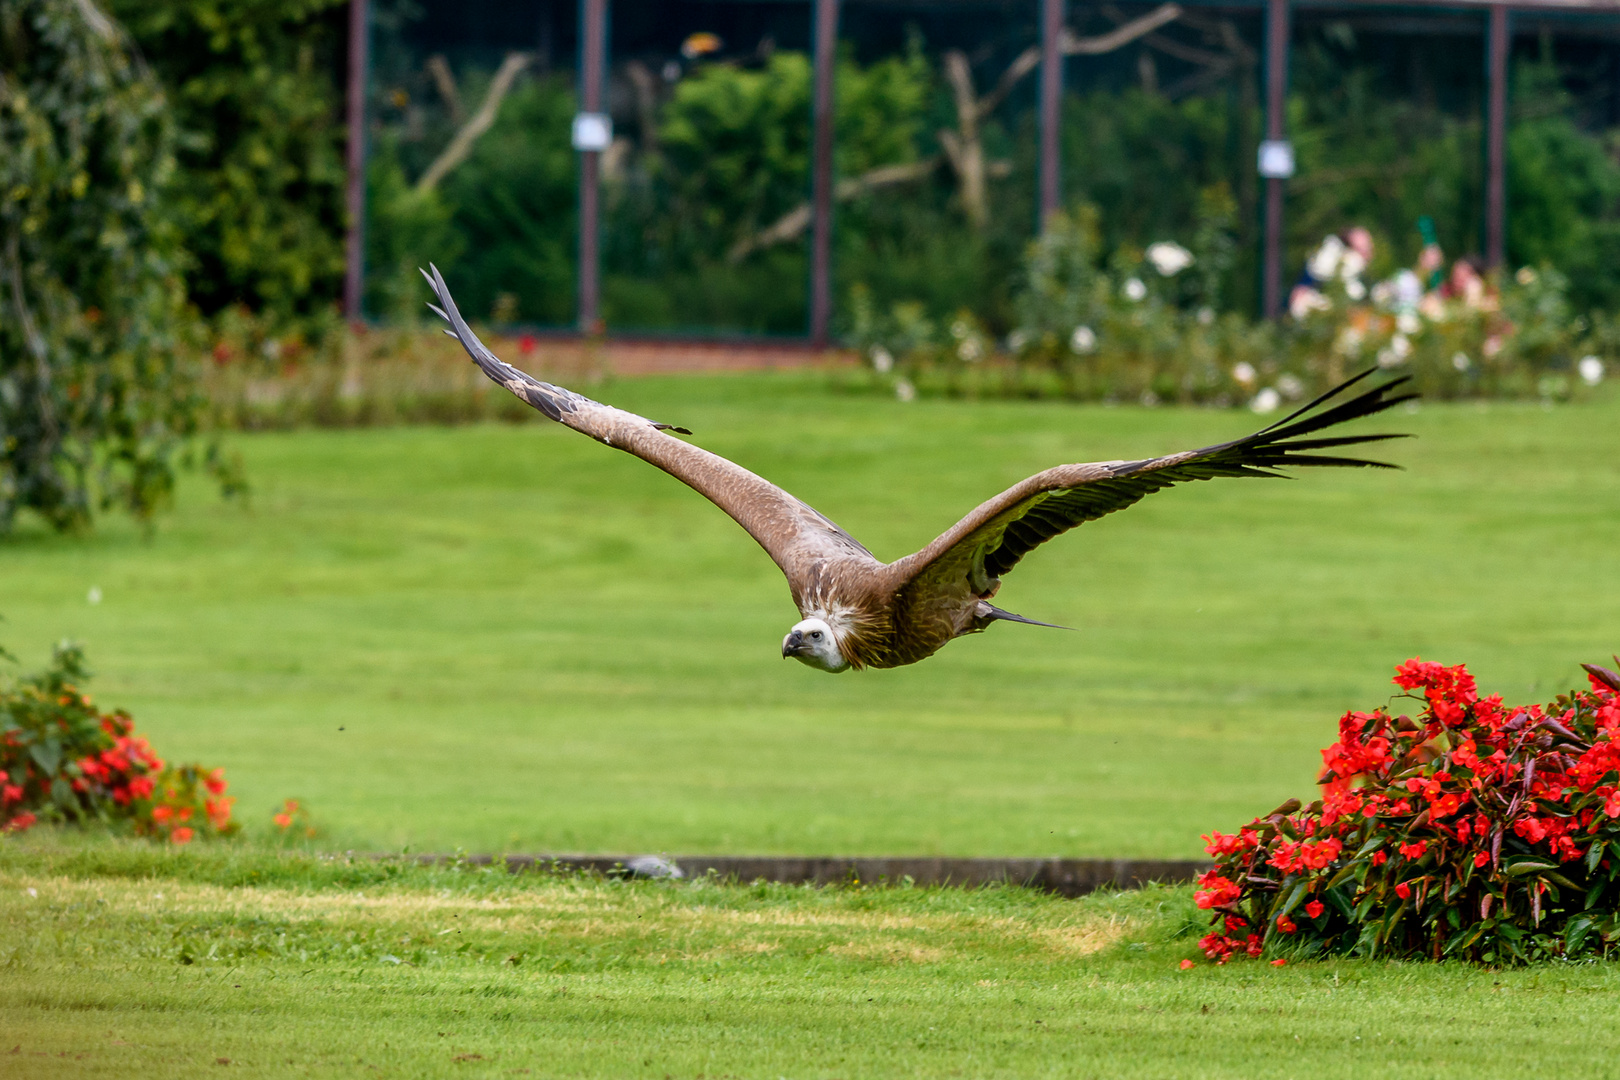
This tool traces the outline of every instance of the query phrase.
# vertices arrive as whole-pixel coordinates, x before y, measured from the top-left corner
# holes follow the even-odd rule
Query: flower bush
[[[223,769],[207,770],[197,765],[170,765],[156,755],[146,739],[136,734],[133,719],[125,712],[102,713],[76,685],[89,677],[80,647],[65,642],[55,650],[51,665],[43,672],[0,684],[0,830],[18,833],[40,822],[101,822],[126,826],[136,833],[183,844],[203,835],[227,835],[237,830]]]
[[[1206,956],[1222,964],[1237,956],[1344,954],[1465,959],[1498,964],[1607,952],[1620,937],[1620,673],[1587,664],[1591,689],[1566,693],[1548,706],[1508,707],[1499,695],[1481,697],[1468,670],[1414,659],[1398,667],[1394,681],[1417,705],[1415,718],[1380,709],[1343,715],[1337,742],[1323,751],[1322,798],[1305,807],[1293,799],[1230,835],[1205,836],[1216,866],[1200,878],[1195,902],[1213,915],[1214,930],[1199,943]]]
[[[1042,236],[1029,245],[1017,294],[1018,327],[998,343],[971,312],[963,311],[946,325],[927,319],[920,304],[894,304],[886,313],[858,287],[852,297],[849,342],[868,362],[855,382],[865,381],[908,398],[918,393],[968,397],[1035,397],[1149,404],[1175,402],[1248,407],[1266,414],[1338,384],[1372,362],[1411,375],[1415,388],[1427,398],[1500,398],[1563,400],[1588,392],[1612,372],[1620,355],[1620,322],[1605,315],[1580,316],[1569,301],[1570,284],[1555,268],[1525,268],[1480,286],[1476,296],[1424,294],[1415,276],[1401,274],[1369,290],[1354,276],[1325,283],[1313,302],[1297,315],[1269,322],[1220,311],[1219,281],[1230,259],[1230,207],[1212,194],[1189,248],[1166,241],[1102,256],[1096,211],[1054,215]],[[1404,275],[1418,288],[1417,296],[1393,286]]]

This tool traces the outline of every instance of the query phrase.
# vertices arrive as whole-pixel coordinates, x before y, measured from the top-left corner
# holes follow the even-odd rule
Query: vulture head
[[[796,624],[783,640],[782,653],[784,658],[794,658],[812,667],[832,673],[840,672],[850,667],[850,663],[841,653],[830,625],[820,618],[807,618]]]

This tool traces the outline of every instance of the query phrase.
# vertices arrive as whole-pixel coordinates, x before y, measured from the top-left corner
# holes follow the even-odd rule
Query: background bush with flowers
[[[54,650],[52,661],[45,670],[0,681],[0,832],[20,832],[42,822],[104,823],[181,845],[201,836],[224,836],[238,831],[223,769],[166,763],[134,729],[134,720],[122,710],[103,714],[79,686],[89,678],[80,646],[64,642]]]
[[[1293,316],[1271,321],[1249,319],[1222,306],[1219,288],[1233,257],[1231,200],[1218,190],[1206,193],[1197,227],[1187,247],[1169,240],[1103,254],[1098,213],[1089,206],[1055,216],[1026,252],[1015,297],[1018,326],[999,341],[976,314],[965,309],[946,322],[929,319],[921,303],[899,303],[883,311],[859,285],[852,294],[849,342],[866,360],[851,385],[874,385],[906,400],[919,394],[1246,406],[1264,414],[1323,391],[1371,362],[1409,374],[1424,397],[1444,399],[1487,397],[1563,400],[1589,392],[1609,375],[1620,352],[1620,322],[1601,313],[1581,315],[1571,302],[1569,280],[1554,267],[1524,267],[1454,296],[1423,288],[1410,270],[1369,288],[1336,260],[1319,292]]]
[[[1341,954],[1459,959],[1503,963],[1607,953],[1620,939],[1620,673],[1587,664],[1591,688],[1563,695],[1547,706],[1508,707],[1499,695],[1481,697],[1467,669],[1413,659],[1398,667],[1394,682],[1418,705],[1416,718],[1384,708],[1342,716],[1338,741],[1324,751],[1323,797],[1305,808],[1293,799],[1230,835],[1205,836],[1217,865],[1199,880],[1196,903],[1212,913],[1215,929],[1199,943],[1205,955],[1221,964],[1236,956]]]

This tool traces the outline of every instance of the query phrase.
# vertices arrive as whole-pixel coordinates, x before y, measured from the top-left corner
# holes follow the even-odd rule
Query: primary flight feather
[[[1393,468],[1386,463],[1319,452],[1405,436],[1394,434],[1308,437],[1339,423],[1376,414],[1417,395],[1394,393],[1406,376],[1348,393],[1377,369],[1361,373],[1262,431],[1231,442],[1151,459],[1061,465],[1036,474],[980,505],[921,551],[885,565],[828,518],[789,493],[728,460],[673,436],[691,432],[602,404],[519,371],[493,356],[462,319],[436,266],[426,276],[440,303],[433,306],[487,377],[555,421],[660,468],[699,492],[738,522],[782,569],[802,618],[782,641],[782,654],[829,673],[864,667],[893,668],[924,660],[954,638],[979,631],[996,621],[1034,622],[990,604],[1004,576],[1031,550],[1068,529],[1131,505],[1147,495],[1178,483],[1220,477],[1280,477],[1279,465]]]

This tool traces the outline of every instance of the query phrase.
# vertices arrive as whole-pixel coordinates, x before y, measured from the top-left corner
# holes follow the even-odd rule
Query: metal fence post
[[[579,170],[578,316],[580,332],[591,334],[601,332],[599,243],[600,215],[599,184],[600,150],[581,148]],[[580,80],[581,113],[600,114],[606,63],[606,0],[582,0]]]
[[[1487,112],[1485,209],[1485,260],[1491,270],[1503,266],[1505,255],[1505,138],[1507,99],[1507,64],[1511,43],[1510,12],[1505,4],[1497,3],[1490,7],[1487,38]]]
[[[344,317],[354,322],[362,317],[364,254],[366,92],[369,58],[369,0],[350,0],[347,95],[346,200],[345,271],[343,294]]]
[[[812,218],[809,333],[813,345],[824,346],[828,343],[832,305],[831,248],[833,197],[833,162],[834,88],[837,34],[838,0],[815,0],[813,33],[814,49],[814,90],[812,148]]]
[[[1039,192],[1039,227],[1044,230],[1047,220],[1061,205],[1061,172],[1060,116],[1063,79],[1063,64],[1062,37],[1065,20],[1065,0],[1041,0],[1041,69],[1039,95],[1040,157]]]
[[[1289,54],[1289,0],[1267,0],[1266,27],[1266,139],[1274,143],[1283,142],[1286,134],[1286,94]],[[1282,262],[1284,253],[1283,218],[1284,176],[1268,176],[1265,181],[1264,240],[1262,290],[1262,315],[1267,318],[1277,317],[1283,310],[1282,279]]]

